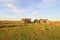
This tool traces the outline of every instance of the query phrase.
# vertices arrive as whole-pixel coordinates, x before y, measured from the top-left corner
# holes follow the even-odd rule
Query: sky
[[[20,20],[22,18],[31,18],[32,20],[35,19],[39,19],[43,18],[43,19],[56,20],[60,20],[60,0],[0,0],[0,20]]]

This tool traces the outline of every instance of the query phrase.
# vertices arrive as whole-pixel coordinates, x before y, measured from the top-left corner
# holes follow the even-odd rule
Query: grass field
[[[58,25],[48,25],[44,24],[46,25],[42,24],[26,24],[25,26],[15,27],[10,27],[4,28],[0,28],[0,40],[60,40],[60,26]],[[46,26],[48,27],[45,27]]]

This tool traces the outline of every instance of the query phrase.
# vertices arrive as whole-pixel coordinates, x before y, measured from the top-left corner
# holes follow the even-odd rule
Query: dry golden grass
[[[0,29],[0,40],[60,40],[60,26],[58,25],[51,25],[43,24],[45,25],[41,24],[26,24],[25,26],[13,27],[1,28]],[[48,30],[47,30],[45,26],[48,26]]]

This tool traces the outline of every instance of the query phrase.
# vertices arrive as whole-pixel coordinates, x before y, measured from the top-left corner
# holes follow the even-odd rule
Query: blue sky
[[[37,19],[42,18],[46,19],[44,18],[51,20],[60,20],[60,0],[0,0],[0,20],[20,20],[22,18],[29,18],[34,19],[39,18]]]

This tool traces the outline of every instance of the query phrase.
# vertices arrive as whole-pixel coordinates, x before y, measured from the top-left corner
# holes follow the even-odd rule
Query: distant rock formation
[[[40,22],[38,21],[40,20],[36,19],[32,22],[35,23],[36,23],[36,24]]]
[[[49,20],[47,19],[36,19],[32,22],[31,22],[31,18],[22,18],[21,21],[21,23],[26,24],[24,23],[34,23],[39,24],[37,23],[45,24],[49,24]]]
[[[21,21],[21,23],[25,24],[26,23],[31,23],[31,19],[29,18],[22,18]]]
[[[39,21],[40,23],[44,23],[49,24],[49,20],[47,19],[40,19]]]

